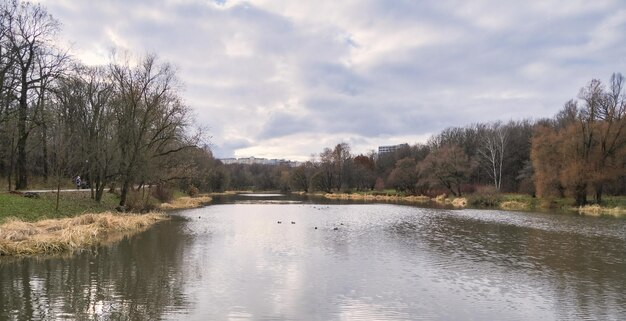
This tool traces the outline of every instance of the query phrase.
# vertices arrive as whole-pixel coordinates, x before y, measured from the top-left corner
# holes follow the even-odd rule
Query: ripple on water
[[[565,319],[617,319],[626,314],[626,249],[625,222],[572,216],[494,211],[424,209],[414,207],[382,204],[345,205],[236,203],[179,212],[186,219],[167,222],[116,246],[101,249],[95,254],[83,253],[74,258],[43,262],[30,260],[0,265],[0,320],[11,310],[15,319],[37,319],[36,314],[24,312],[25,301],[37,309],[51,309],[56,316],[71,310],[70,318],[80,318],[90,311],[101,311],[102,318],[124,315],[138,319],[213,319],[296,320],[300,319],[405,320],[434,319],[458,320]],[[71,295],[69,289],[80,289],[81,296]]]

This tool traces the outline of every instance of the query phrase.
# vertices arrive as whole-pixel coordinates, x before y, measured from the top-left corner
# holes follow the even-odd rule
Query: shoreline
[[[433,198],[423,195],[412,195],[408,196],[396,195],[386,195],[364,194],[360,194],[356,193],[352,194],[344,193],[327,193],[323,194],[314,194],[328,199],[343,200],[368,201],[402,202],[414,204],[431,204],[435,203],[441,205],[449,205],[455,208],[463,208],[467,207],[468,202],[466,197],[447,198],[439,196],[440,197]]]
[[[170,202],[162,203],[159,205],[159,209],[167,211],[172,210],[189,209],[202,207],[208,205],[213,201],[212,197],[205,195],[199,195],[194,197],[186,196],[180,197],[175,199]]]
[[[109,244],[120,240],[124,237],[135,235],[146,230],[156,224],[171,219],[166,214],[159,212],[154,212],[142,214],[104,212],[106,213],[90,213],[68,218],[46,219],[33,222],[29,222],[17,219],[11,219],[0,225],[0,257],[57,254],[76,251],[94,245]]]
[[[159,222],[170,220],[169,211],[203,207],[211,203],[212,199],[209,195],[204,194],[194,197],[185,196],[177,198],[168,203],[161,203],[158,210],[143,214],[133,213],[123,213],[111,211],[97,212],[91,212],[74,216],[55,218],[43,216],[33,221],[24,218],[10,217],[5,219],[0,225],[0,257],[11,257],[49,255],[65,253],[71,253],[95,245],[111,244],[119,241],[126,237],[138,234],[147,230]]]
[[[448,198],[442,195],[434,198],[422,195],[416,196],[388,195],[383,195],[352,193],[311,193],[310,195],[336,200],[347,200],[371,202],[381,201],[388,202],[403,202],[413,204],[430,204],[445,205],[457,209],[468,209],[501,210],[525,212],[532,211],[544,212],[549,211],[575,213],[586,216],[604,216],[620,218],[626,218],[626,208],[617,206],[615,207],[601,206],[596,204],[592,204],[578,207],[572,206],[567,206],[560,208],[544,208],[538,204],[538,198],[531,201],[517,200],[514,199],[510,200],[503,199],[496,201],[492,206],[472,206],[472,196]],[[548,204],[550,200],[542,200]]]

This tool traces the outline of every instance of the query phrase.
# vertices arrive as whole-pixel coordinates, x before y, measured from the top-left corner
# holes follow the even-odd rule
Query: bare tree
[[[113,108],[114,86],[108,74],[108,69],[101,67],[88,67],[76,65],[72,74],[67,76],[60,80],[53,90],[57,101],[60,106],[57,110],[58,116],[62,118],[67,131],[74,134],[66,137],[73,147],[73,152],[77,156],[73,162],[67,165],[73,170],[72,176],[80,175],[89,180],[92,196],[95,200],[99,202],[108,183],[113,180],[117,173],[116,161],[120,157],[115,144],[117,138]]]
[[[66,54],[54,48],[53,43],[55,37],[60,28],[58,22],[48,14],[42,6],[28,3],[14,1],[8,6],[12,6],[13,15],[4,18],[9,20],[8,42],[14,65],[13,71],[17,80],[14,92],[17,102],[17,127],[18,131],[17,146],[16,189],[25,189],[28,183],[27,162],[27,142],[32,129],[36,123],[34,122],[35,112],[38,101],[45,90],[45,85],[52,79],[58,76],[68,58]]]
[[[508,128],[499,122],[491,124],[479,129],[480,135],[480,144],[477,152],[481,161],[487,169],[487,172],[492,180],[495,188],[499,191],[501,189],[502,181],[502,175],[505,156],[507,151],[508,135]]]
[[[174,70],[169,64],[159,64],[155,56],[150,55],[142,58],[137,66],[132,67],[128,60],[122,64],[116,63],[109,65],[116,92],[116,97],[113,105],[117,126],[117,141],[120,153],[120,177],[121,185],[120,205],[125,206],[128,193],[133,184],[148,179],[151,173],[147,172],[148,164],[160,158],[187,148],[195,146],[195,142],[188,142],[185,131],[189,124],[188,115],[188,107],[182,103],[178,95],[178,84]]]
[[[336,145],[332,152],[332,162],[334,170],[334,175],[335,179],[334,181],[336,190],[340,190],[347,183],[346,180],[348,176],[350,169],[351,161],[350,147],[347,143],[343,142]]]
[[[449,190],[453,195],[458,196],[462,195],[461,185],[466,182],[469,175],[473,169],[473,164],[462,148],[456,145],[445,145],[434,150],[418,165],[419,177],[430,183],[431,186],[442,186]]]
[[[334,155],[333,151],[329,148],[325,148],[321,154],[320,152],[319,159],[318,169],[311,179],[311,184],[314,190],[321,190],[330,193],[335,185],[336,176],[336,172],[334,162]]]
[[[289,180],[290,186],[293,190],[300,191],[308,192],[309,191],[313,167],[313,165],[311,162],[307,162],[292,170],[290,174]]]

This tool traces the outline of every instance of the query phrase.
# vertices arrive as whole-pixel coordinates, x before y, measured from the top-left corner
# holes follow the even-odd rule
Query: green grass
[[[569,211],[576,208],[574,199],[570,197],[560,198],[533,198],[532,196],[525,194],[517,194],[507,193],[498,195],[499,203],[510,201],[517,201],[528,205],[527,209],[532,210],[566,211]],[[605,208],[616,208],[614,207],[626,208],[626,196],[603,196],[603,200],[601,206]],[[588,200],[592,205],[593,201],[592,196],[588,196]]]
[[[48,189],[56,190],[57,186],[56,178],[50,177],[46,183],[42,177],[29,177],[28,182],[28,190],[43,190],[41,189],[50,190]],[[71,178],[61,178],[61,189],[70,189],[77,188]],[[6,177],[0,176],[0,192],[8,192],[8,186]]]
[[[16,194],[0,193],[0,223],[4,222],[7,218],[13,217],[28,221],[34,221],[47,218],[70,217],[79,215],[83,213],[97,213],[114,210],[119,201],[116,195],[107,193],[103,194],[103,199],[101,203],[96,202],[90,198],[90,193],[86,192],[72,192],[70,193],[61,193],[58,212],[55,210],[56,198],[56,193],[40,193],[40,198],[27,198]]]
[[[380,195],[401,196],[405,196],[407,195],[403,192],[399,192],[394,189],[385,189],[383,190],[377,191],[379,190],[374,190],[358,191],[354,190],[349,193],[364,195]]]
[[[173,199],[179,199],[177,198],[189,196],[188,194],[177,189],[175,191],[174,189],[173,195]]]
[[[602,206],[607,207],[619,207],[626,208],[626,196],[603,196],[602,201]]]

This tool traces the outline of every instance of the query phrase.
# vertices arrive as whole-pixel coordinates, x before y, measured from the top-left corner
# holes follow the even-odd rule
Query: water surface
[[[360,204],[344,205],[300,203],[262,204],[240,201],[180,212],[180,219],[162,223],[147,232],[108,247],[97,247],[66,258],[30,259],[0,259],[0,319],[105,319],[222,320],[239,319],[270,320],[461,320],[561,320],[584,319],[622,320],[626,315],[626,221],[618,219],[496,211],[431,209],[385,204]],[[271,196],[269,200],[288,201],[282,196]]]

